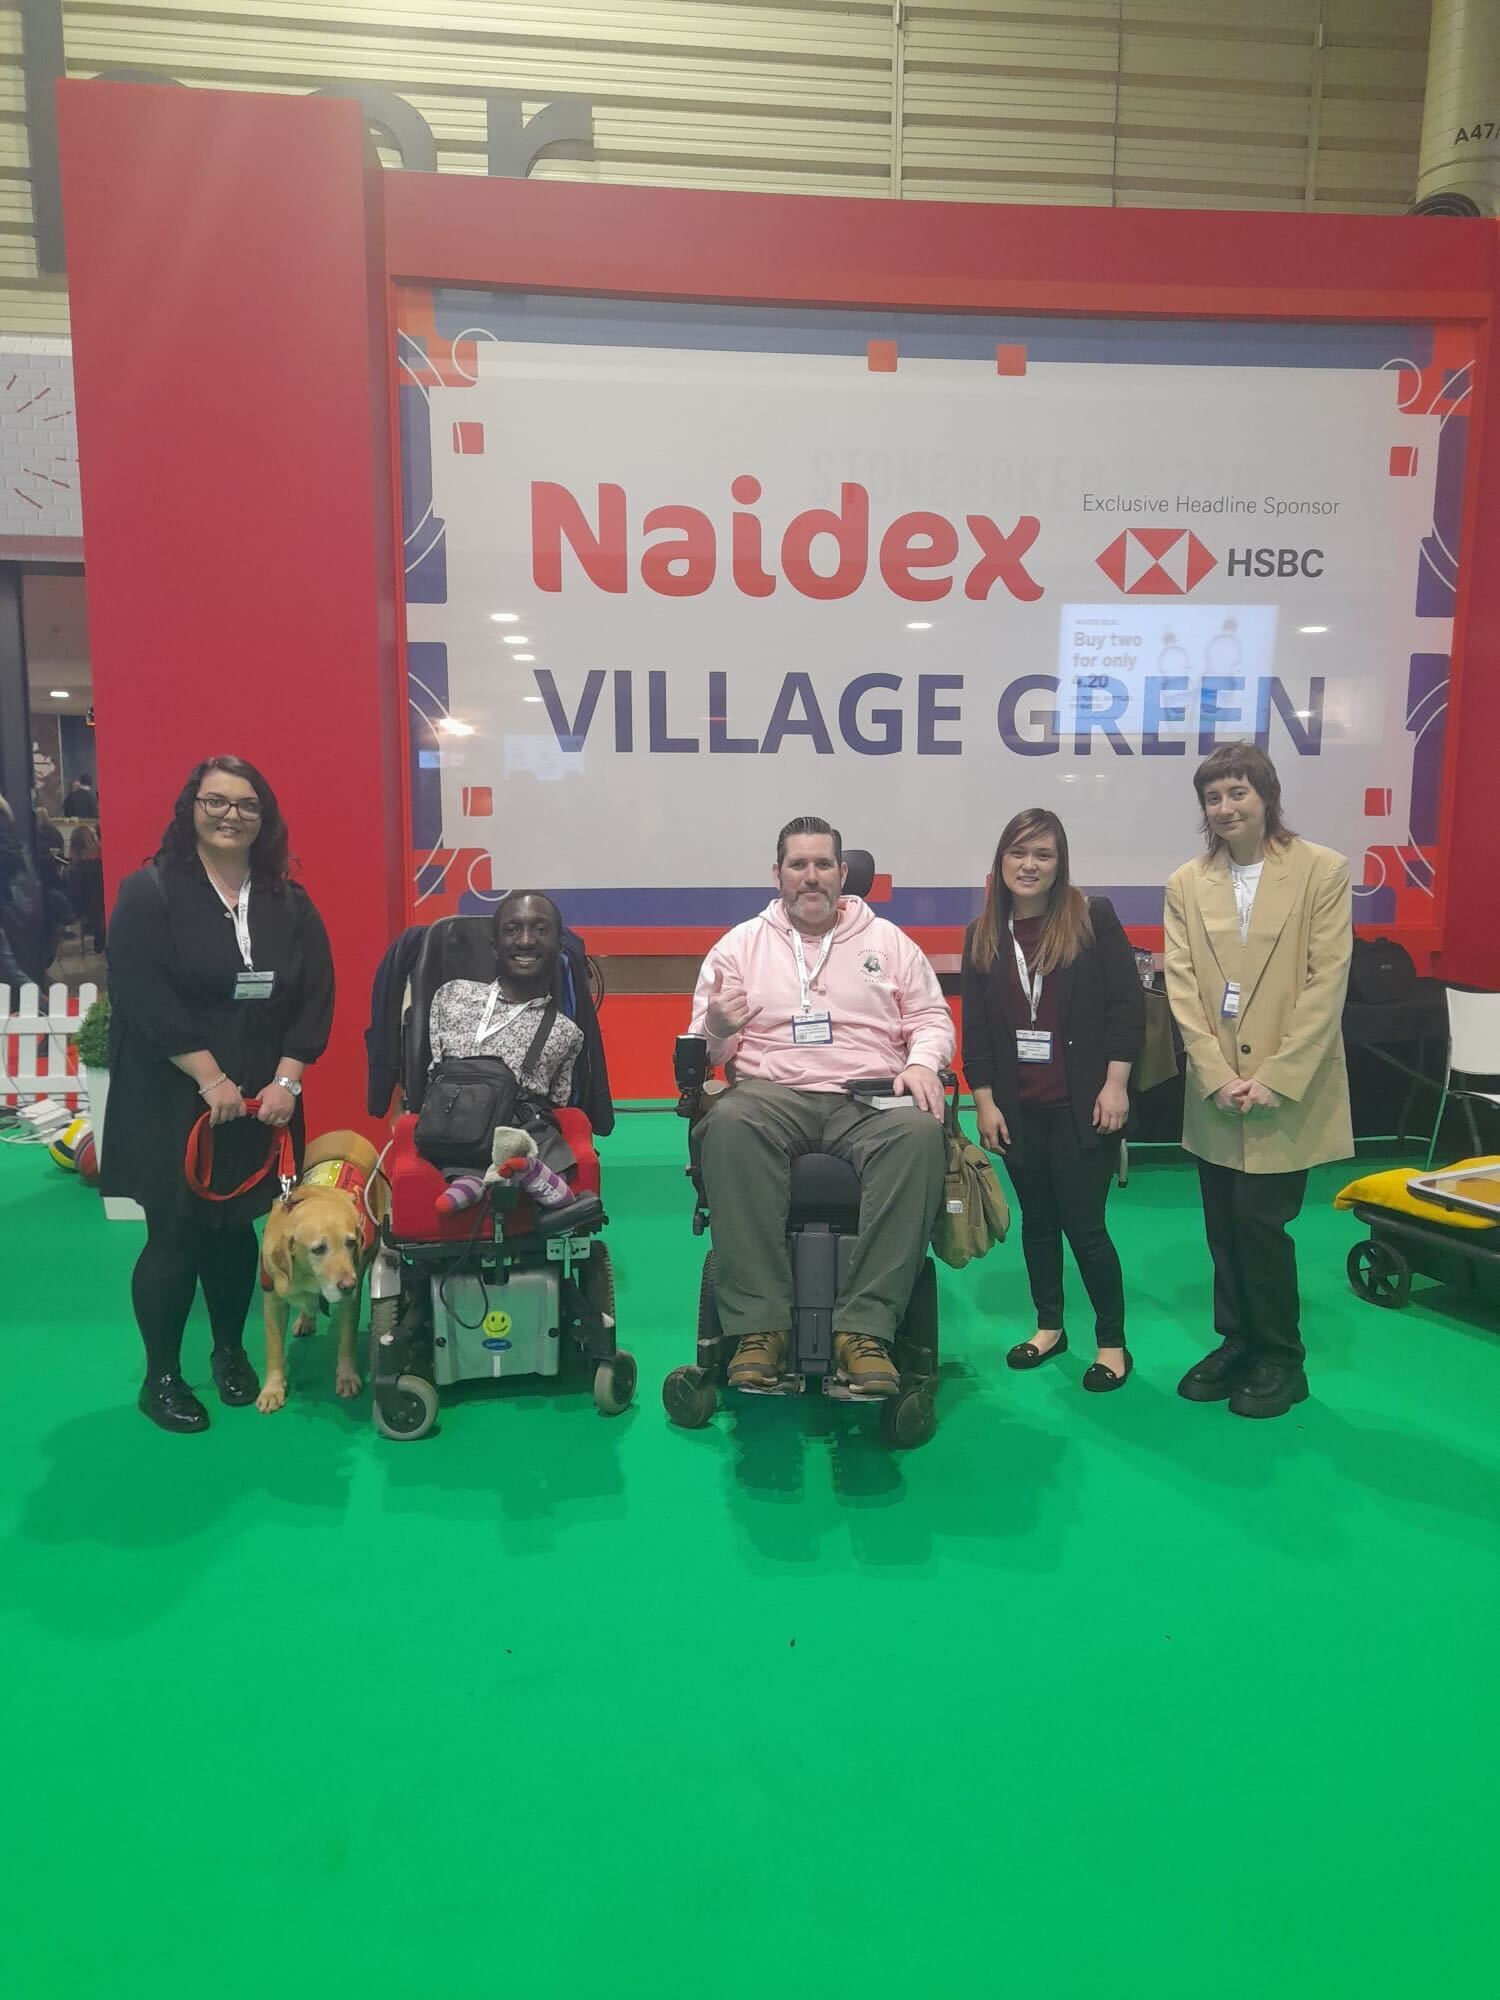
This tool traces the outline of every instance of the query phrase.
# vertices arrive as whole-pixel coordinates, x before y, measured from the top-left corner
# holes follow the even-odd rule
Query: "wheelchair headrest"
[[[433,998],[440,987],[451,979],[472,979],[487,983],[495,979],[497,970],[493,939],[493,919],[488,916],[453,916],[440,919],[429,928],[410,978],[409,1005],[402,1032],[402,1078],[407,1109],[420,1109],[430,1058],[429,1020]]]
[[[845,894],[863,899],[868,897],[873,886],[876,872],[872,854],[867,850],[845,847],[843,856],[848,872],[844,890]]]

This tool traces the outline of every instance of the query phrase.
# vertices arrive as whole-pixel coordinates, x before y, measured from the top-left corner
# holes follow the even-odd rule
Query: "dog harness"
[[[354,1162],[342,1159],[329,1159],[307,1168],[297,1184],[297,1189],[319,1188],[343,1192],[352,1197],[362,1225],[361,1257],[367,1259],[376,1242],[376,1228],[364,1200],[369,1176]],[[262,1291],[271,1291],[273,1281],[263,1259],[260,1266],[260,1282]]]

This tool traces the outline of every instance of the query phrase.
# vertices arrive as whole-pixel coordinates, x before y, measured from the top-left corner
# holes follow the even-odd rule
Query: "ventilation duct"
[[[1415,214],[1471,217],[1500,215],[1500,0],[1433,0],[1427,77]]]

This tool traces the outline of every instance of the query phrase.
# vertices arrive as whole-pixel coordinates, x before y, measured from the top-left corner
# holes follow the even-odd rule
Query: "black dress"
[[[188,1136],[205,1107],[193,1081],[169,1058],[206,1048],[247,1099],[272,1082],[283,1057],[311,1064],[322,1054],[330,1034],[334,996],[332,960],[324,924],[306,892],[296,884],[252,888],[248,916],[255,969],[276,975],[271,999],[237,1002],[232,995],[242,965],[232,916],[196,859],[184,866],[164,863],[129,875],[122,884],[108,927],[109,1085],[101,1165],[101,1191],[225,1226],[238,1226],[268,1211],[278,1189],[272,1174],[235,1202],[211,1205],[190,1193],[182,1168]],[[273,1135],[269,1128],[248,1117],[215,1128],[213,1187],[226,1190],[236,1186],[265,1159]],[[303,1108],[299,1097],[290,1128],[299,1164],[304,1140]]]

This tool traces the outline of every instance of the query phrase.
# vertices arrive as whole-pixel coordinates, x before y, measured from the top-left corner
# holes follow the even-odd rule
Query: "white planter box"
[[[84,1079],[97,1156],[102,1167],[105,1111],[108,1096],[109,1074],[107,1070],[80,1065],[80,1072]],[[112,1220],[142,1222],[146,1219],[141,1204],[128,1197],[104,1196],[103,1202],[106,1218]]]

